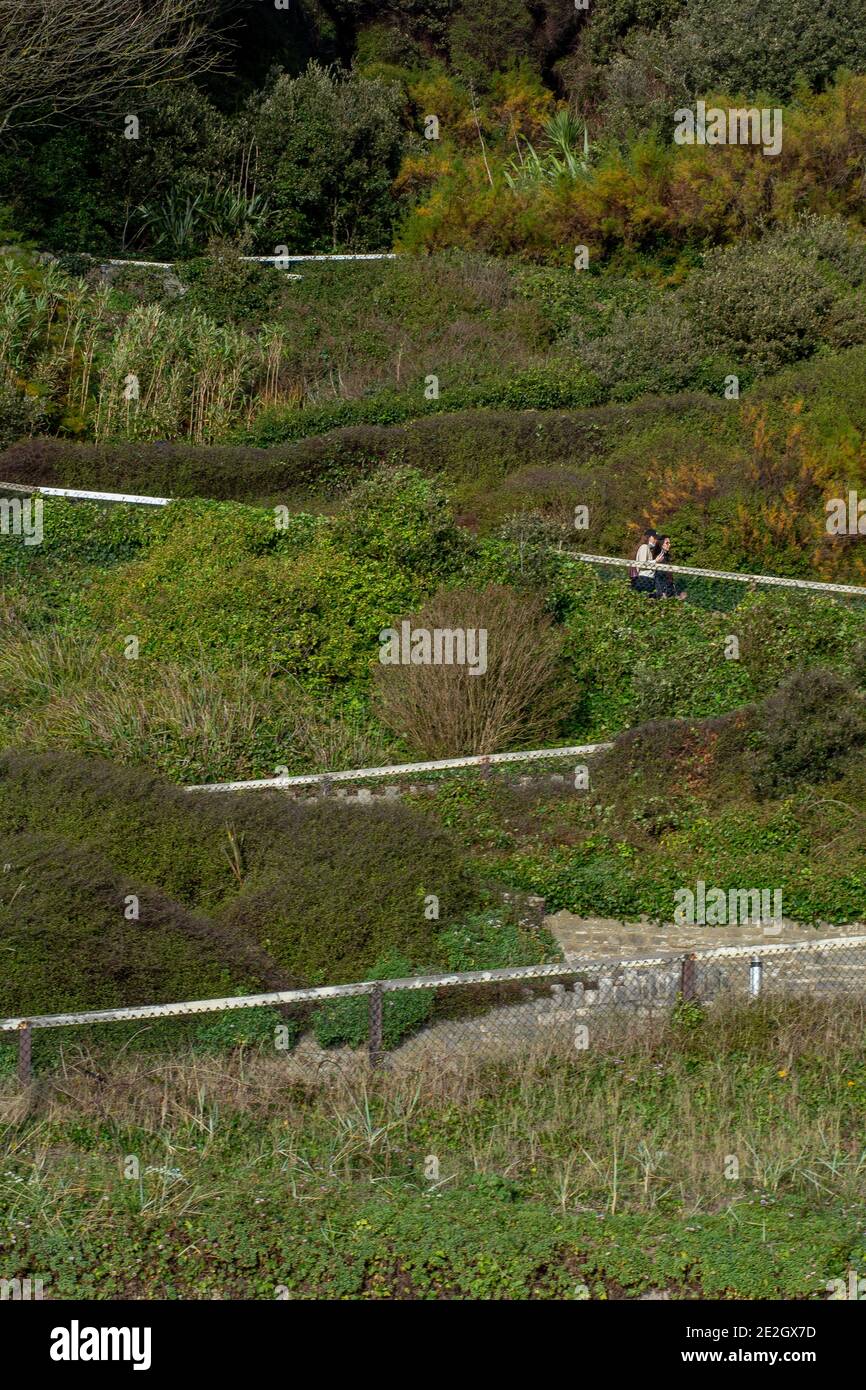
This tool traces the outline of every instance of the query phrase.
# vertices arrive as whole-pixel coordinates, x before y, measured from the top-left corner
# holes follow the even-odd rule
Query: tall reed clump
[[[88,434],[97,440],[186,438],[196,443],[213,443],[250,418],[263,401],[272,405],[287,399],[282,384],[287,330],[267,323],[254,335],[231,325],[217,323],[200,309],[143,304],[128,310],[119,306],[109,286],[93,288],[52,266],[34,265],[8,257],[0,265],[0,383],[19,396],[43,401],[53,425],[70,434]]]
[[[216,324],[197,309],[182,314],[169,312],[159,305],[136,306],[115,334],[102,359],[94,427],[96,441],[118,436],[140,439],[186,436],[201,444],[224,435],[240,417],[264,367],[262,349],[255,339],[232,327]]]
[[[35,268],[7,256],[0,265],[0,379],[29,396],[42,397],[53,404],[63,426],[75,431],[84,427],[88,398],[92,390],[100,341],[109,333],[109,290],[105,286],[93,290],[52,266]]]

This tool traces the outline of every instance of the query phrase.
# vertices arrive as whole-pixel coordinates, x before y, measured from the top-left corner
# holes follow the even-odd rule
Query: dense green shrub
[[[378,425],[397,425],[422,417],[473,409],[552,410],[593,406],[603,399],[603,393],[594,380],[581,373],[568,373],[557,366],[552,368],[539,368],[504,379],[492,377],[477,385],[447,386],[436,399],[428,400],[420,387],[415,396],[405,392],[383,391],[367,400],[346,400],[334,406],[308,406],[302,410],[287,410],[283,407],[267,407],[253,422],[245,438],[261,448],[359,424]]]
[[[50,821],[54,833],[73,845],[96,847],[111,872],[153,886],[178,902],[187,910],[208,913],[233,896],[237,887],[225,851],[228,847],[225,824],[181,790],[151,773],[72,753],[53,752],[44,754],[6,751],[0,757],[0,833],[8,835],[27,831]]]
[[[755,788],[758,793],[769,795],[838,778],[850,753],[866,744],[866,706],[849,681],[833,672],[820,670],[794,672],[762,705],[757,716],[754,735],[755,751],[753,770]]]
[[[182,282],[187,288],[183,306],[199,308],[218,324],[236,323],[257,329],[274,316],[284,296],[286,285],[282,271],[262,264],[242,260],[239,250],[232,242],[224,238],[211,241],[206,256],[186,262],[181,271]]]
[[[561,548],[564,541],[571,538],[567,527],[571,519],[569,506],[574,495],[574,484],[565,475],[560,484],[566,495],[562,515],[549,516],[542,510],[517,512],[504,520],[496,537],[505,544],[498,546],[488,544],[481,550],[481,566],[489,565],[492,571],[490,577],[513,588],[543,594],[550,610],[558,617],[562,615],[557,603],[560,572],[555,546]],[[555,483],[552,479],[550,486],[556,499]],[[527,489],[537,479],[527,479]]]
[[[252,129],[259,153],[260,191],[268,205],[265,235],[296,252],[330,251],[342,246],[377,251],[389,247],[397,206],[390,187],[399,167],[402,143],[399,90],[393,85],[312,63],[300,77],[279,76],[271,89],[253,106]]]
[[[682,0],[596,0],[589,11],[581,33],[577,52],[594,65],[602,65],[610,60],[625,35],[634,29],[653,29],[673,17],[682,6]]]
[[[765,591],[744,597],[739,611],[737,627],[742,634],[740,657],[760,694],[766,693],[761,680],[777,683],[793,671],[823,666],[847,675],[856,669],[858,647],[862,643],[866,613],[860,603],[826,602],[816,595],[792,593],[784,596]]]
[[[58,258],[58,266],[69,275],[86,279],[89,284],[107,283],[111,286],[113,300],[120,305],[131,307],[143,304],[167,305],[177,302],[185,293],[184,284],[170,266],[154,266],[131,264],[100,264],[93,257],[69,253]]]
[[[161,546],[153,548],[136,563],[107,576],[98,591],[84,597],[90,621],[114,635],[134,630],[140,639],[142,656],[161,660],[205,655],[215,667],[245,662],[314,683],[363,681],[377,652],[378,634],[394,615],[418,599],[418,584],[390,563],[357,560],[321,542],[294,555],[290,533],[277,530],[269,514],[226,504],[214,508],[184,504]]]
[[[756,242],[744,242],[708,253],[702,268],[694,271],[681,289],[641,306],[614,306],[602,323],[583,313],[574,317],[571,335],[583,362],[613,399],[627,399],[649,391],[668,392],[694,387],[721,393],[727,374],[737,373],[743,391],[756,373],[764,375],[814,352],[820,341],[830,341],[841,346],[863,341],[863,309],[854,292],[863,284],[866,271],[866,242],[852,234],[842,219],[806,215],[773,231]]]
[[[42,518],[43,539],[39,546],[0,546],[0,572],[52,566],[62,575],[65,566],[67,576],[82,565],[93,565],[106,568],[132,559],[159,539],[159,531],[154,522],[154,513],[144,508],[107,508],[91,502],[71,503],[46,497],[43,501]]]
[[[421,57],[420,49],[407,32],[386,19],[367,23],[359,30],[357,39],[356,60],[358,67],[366,73],[380,66],[412,68]]]
[[[808,0],[768,0],[758,10],[745,12],[738,0],[688,0],[669,25],[625,46],[667,79],[678,98],[684,91],[694,95],[721,88],[754,96],[766,92],[779,99],[794,93],[798,82],[805,81],[813,90],[825,87],[841,67],[860,72],[866,61],[866,19],[862,12],[831,5],[815,6]]]
[[[14,215],[16,227],[43,248],[61,253],[115,254],[123,226],[122,194],[117,188],[110,160],[105,159],[107,143],[114,158],[122,153],[119,147],[136,143],[120,139],[121,125],[114,140],[107,141],[103,130],[97,138],[94,133],[71,122],[64,129],[20,134],[14,150],[6,149],[0,157],[0,185]]]
[[[444,473],[466,491],[478,485],[477,501],[510,472],[532,466],[574,468],[602,458],[623,438],[656,422],[682,420],[686,429],[716,433],[725,412],[721,404],[696,393],[597,408],[549,411],[488,409],[445,411],[402,424],[345,426],[317,435],[275,443],[262,417],[256,432],[261,432],[262,446],[212,446],[165,442],[128,441],[98,445],[43,438],[18,443],[0,455],[0,478],[4,481],[167,496],[246,500],[289,500],[299,492],[330,498],[345,491],[383,462],[401,462],[429,474]],[[842,368],[845,379],[853,391],[848,369]],[[850,371],[857,372],[859,362],[853,359]]]
[[[806,411],[815,424],[819,438],[832,440],[866,429],[866,394],[863,383],[866,372],[866,348],[860,346],[846,351],[819,356],[809,361],[797,363],[758,383],[751,394],[753,403],[777,409],[785,400],[802,400]]]
[[[207,1016],[195,1025],[192,1035],[194,1046],[201,1051],[221,1053],[245,1047],[275,1048],[276,1029],[285,1029],[280,1034],[282,1052],[294,1045],[300,1033],[300,1022],[294,1017],[283,1018],[280,1013],[271,1008],[261,1007],[228,1011]]]
[[[595,273],[591,268],[576,275],[571,267],[531,266],[519,269],[517,280],[518,291],[540,308],[551,340],[565,339],[574,327],[596,332],[603,328],[607,317],[614,306],[623,309],[643,308],[653,292],[649,284],[610,273]]]
[[[523,410],[548,410],[588,407],[598,404],[603,398],[603,392],[595,380],[578,370],[570,371],[560,365],[525,370],[505,379],[492,376],[478,384],[448,386],[444,383],[438,398],[426,399],[422,383],[414,395],[384,390],[368,399],[345,401],[333,406],[318,406],[289,411],[283,408],[268,408],[259,415],[247,432],[246,440],[261,447],[300,439],[353,424],[394,425],[428,415],[480,408]]]
[[[210,446],[179,442],[120,441],[96,445],[60,439],[39,438],[18,443],[5,451],[0,460],[0,475],[3,481],[158,496],[245,500],[272,498],[317,483],[327,487],[332,475],[321,440],[274,450],[241,446]],[[339,442],[331,441],[331,452],[339,454]]]
[[[179,201],[194,196],[214,180],[226,177],[239,151],[238,133],[231,121],[195,82],[173,82],[149,92],[146,112],[138,101],[133,109],[140,115],[140,139],[124,138],[125,123],[121,115],[98,124],[66,122],[62,129],[49,128],[23,132],[13,151],[0,158],[0,182],[15,211],[17,225],[38,239],[41,247],[59,252],[82,252],[115,257],[131,242],[140,244],[142,228],[138,207],[146,199],[161,198],[171,191]]]
[[[544,928],[534,929],[521,925],[515,914],[497,908],[468,916],[462,923],[449,928],[442,933],[441,944],[446,956],[448,970],[456,972],[475,971],[547,963],[560,959],[561,951],[552,935]]]
[[[69,886],[45,920],[62,922],[64,912],[92,924],[93,938],[79,937],[77,970],[86,978],[100,979],[99,932],[117,933],[118,949],[152,920],[162,933],[176,919],[191,938],[205,943],[217,968],[246,983],[240,992],[365,979],[378,958],[392,951],[406,952],[411,960],[445,965],[440,932],[477,908],[481,893],[450,835],[401,803],[355,808],[325,801],[309,807],[274,794],[187,794],[150,774],[83,757],[6,753],[0,760],[0,836],[9,849],[0,860],[21,866],[0,879],[0,901],[9,904],[16,889],[34,903],[33,922],[60,882],[62,854],[48,846],[45,856],[14,849],[47,822],[70,858]],[[158,997],[181,999],[228,992],[228,975],[218,988],[205,969],[197,976],[187,947],[178,958],[187,973]],[[141,895],[141,921],[123,921],[125,892]],[[155,969],[149,949],[140,953],[141,971]],[[438,898],[438,918],[427,913],[430,894]],[[77,891],[83,899],[73,911],[69,904]],[[154,928],[147,940],[157,944],[161,938]],[[44,1010],[66,1006],[55,998]],[[84,891],[87,870],[95,886]]]
[[[794,223],[781,226],[768,241],[799,251],[806,257],[812,257],[826,270],[831,270],[842,286],[861,287],[866,283],[866,240],[842,218],[837,216],[821,216],[802,212]]]
[[[450,53],[452,65],[463,76],[478,83],[487,81],[496,70],[505,68],[528,56],[532,31],[532,21],[523,0],[466,0],[459,5],[449,28]]]
[[[822,325],[834,299],[833,291],[819,271],[796,248],[777,243],[733,246],[708,254],[703,271],[685,289],[686,298],[699,330],[733,353],[735,360],[764,375],[812,353],[820,340]]]
[[[332,542],[359,563],[398,563],[403,570],[430,578],[453,573],[470,550],[469,537],[456,526],[445,494],[435,483],[416,470],[407,468],[379,469],[348,497],[335,521],[332,532]]]
[[[734,362],[714,353],[704,330],[680,303],[675,300],[653,304],[643,312],[629,315],[620,310],[615,311],[601,336],[577,336],[577,345],[583,365],[598,378],[607,396],[615,400],[626,400],[648,393],[668,394],[689,389],[702,389],[721,394],[727,373],[734,369]]]
[[[225,909],[221,917],[232,930],[257,941],[282,967],[308,984],[321,984],[366,979],[372,963],[391,948],[405,952],[411,959],[433,963],[444,960],[438,941],[439,930],[477,905],[477,890],[449,837],[419,815],[402,806],[336,809],[326,805],[307,809],[303,819],[304,834],[292,838],[284,831],[280,844],[291,838],[292,852],[249,873],[241,893]],[[439,900],[439,920],[427,918],[424,901],[433,893]],[[237,829],[253,841],[248,820],[234,816]]]
[[[186,911],[153,888],[112,872],[99,852],[40,832],[4,836],[0,842],[0,861],[4,866],[0,887],[0,942],[3,948],[3,969],[0,981],[0,1013],[7,1015],[57,1012],[220,996],[261,986],[268,959],[237,937]],[[130,894],[138,898],[138,920],[126,920]]]

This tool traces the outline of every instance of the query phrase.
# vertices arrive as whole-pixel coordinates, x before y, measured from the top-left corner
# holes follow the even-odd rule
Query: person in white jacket
[[[648,529],[644,534],[643,539],[637,551],[634,564],[630,569],[632,587],[637,591],[655,595],[655,570],[653,565],[658,549],[658,536],[656,530]]]

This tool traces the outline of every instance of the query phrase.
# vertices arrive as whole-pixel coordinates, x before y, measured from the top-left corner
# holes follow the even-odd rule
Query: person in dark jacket
[[[657,569],[654,576],[655,594],[656,598],[674,598],[685,599],[685,592],[678,589],[675,575],[669,571]],[[658,564],[670,564],[674,563],[671,548],[671,538],[665,534],[661,539],[655,559]]]

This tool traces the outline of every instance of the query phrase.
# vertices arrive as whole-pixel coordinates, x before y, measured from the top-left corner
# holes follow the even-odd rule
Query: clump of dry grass
[[[439,1048],[396,1055],[373,1073],[364,1053],[323,1053],[304,1040],[292,1054],[245,1050],[219,1057],[186,1052],[168,1056],[110,1058],[93,1050],[68,1051],[55,1075],[43,1078],[25,1099],[11,1078],[2,1082],[0,1112],[13,1142],[35,1155],[42,1135],[100,1127],[100,1133],[136,1131],[153,1148],[182,1151],[202,1184],[212,1164],[238,1164],[250,1144],[259,1164],[289,1173],[294,1196],[312,1198],[328,1180],[376,1181],[420,1173],[427,1155],[436,1155],[444,1181],[460,1181],[475,1173],[498,1174],[563,1210],[646,1211],[670,1205],[690,1213],[712,1212],[756,1193],[768,1202],[790,1193],[811,1200],[862,1201],[866,1188],[862,1119],[866,1096],[863,1001],[781,1000],[713,1008],[711,1020],[685,1028],[667,1021],[619,1023],[593,1030],[590,1049],[576,1054],[565,1038],[480,1056],[465,1050]]]
[[[45,634],[14,630],[0,647],[0,733],[7,744],[42,751],[66,748],[133,764],[147,764],[175,779],[185,781],[225,780],[274,773],[277,764],[293,764],[321,772],[387,762],[388,747],[370,726],[326,708],[292,680],[263,673],[244,663],[233,669],[212,667],[205,658],[189,663],[125,660],[119,643],[110,644],[103,635],[55,628]],[[273,752],[270,761],[261,766],[269,741]]]

